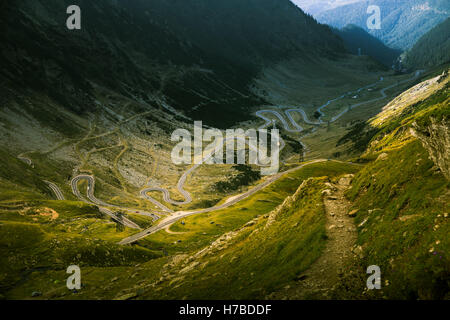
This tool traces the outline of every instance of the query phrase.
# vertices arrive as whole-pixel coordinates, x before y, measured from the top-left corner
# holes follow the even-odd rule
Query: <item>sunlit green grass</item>
[[[218,211],[191,216],[179,221],[169,228],[170,230],[180,234],[170,234],[163,230],[149,236],[139,241],[139,244],[148,248],[158,248],[166,252],[173,253],[189,251],[197,249],[209,243],[222,234],[238,227],[258,216],[268,213],[282,203],[287,196],[292,195],[301,183],[306,179],[313,177],[329,176],[331,177],[346,173],[353,173],[360,169],[358,166],[332,161],[327,162],[312,164],[287,175],[265,188],[244,200],[230,207]]]
[[[157,291],[149,290],[142,294],[140,298],[162,299],[166,298],[211,299],[262,299],[269,293],[281,287],[298,276],[305,270],[320,256],[326,242],[325,221],[325,210],[323,205],[321,191],[326,188],[323,183],[328,178],[321,178],[310,180],[291,203],[287,203],[278,213],[270,225],[266,225],[268,220],[268,216],[262,216],[251,224],[243,228],[227,242],[224,249],[211,249],[210,253],[195,260],[195,265],[184,272],[185,266],[179,266],[172,270],[175,278],[167,280],[160,284]]]
[[[447,121],[450,117],[450,110],[448,106],[448,85],[428,98],[411,106],[406,106],[402,112],[382,122],[375,120],[379,127],[379,131],[372,140],[372,144],[363,158],[371,162],[355,175],[351,189],[346,194],[353,203],[353,208],[359,210],[355,219],[359,234],[357,243],[362,249],[362,259],[348,268],[357,271],[358,276],[349,273],[345,276],[342,285],[336,292],[336,298],[443,299],[449,299],[450,259],[448,254],[450,247],[450,228],[448,214],[450,210],[450,183],[432,160],[420,141],[408,134],[410,128],[414,125],[424,130],[433,121]],[[361,276],[368,265],[379,265],[382,272],[382,290],[364,291],[365,279]],[[382,153],[386,154],[383,160],[377,158]]]
[[[387,160],[376,161],[366,167],[356,175],[354,184],[348,193],[350,200],[354,201],[354,208],[360,209],[354,223],[360,225],[358,243],[364,248],[365,256],[361,263],[363,265],[379,265],[383,273],[383,281],[390,281],[387,287],[384,282],[382,292],[372,292],[377,297],[385,296],[396,299],[442,299],[448,292],[448,281],[450,274],[449,240],[450,226],[444,214],[450,212],[450,205],[448,193],[450,184],[443,175],[435,171],[433,162],[428,159],[428,154],[417,140],[397,150],[390,152]]]
[[[116,244],[122,239],[133,234],[134,230],[127,228],[120,227],[102,215],[95,206],[87,205],[80,202],[43,200],[25,204],[23,208],[0,209],[0,253],[2,257],[0,264],[0,294],[4,294],[10,289],[22,282],[32,271],[53,270],[64,270],[70,265],[74,264],[84,267],[107,267],[128,266],[147,261],[159,257],[160,253],[140,247],[126,247]],[[52,212],[57,212],[57,216],[43,215],[42,213]]]

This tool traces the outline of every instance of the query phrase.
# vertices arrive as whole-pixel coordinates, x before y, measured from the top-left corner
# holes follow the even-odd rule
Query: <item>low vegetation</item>
[[[359,234],[357,245],[360,259],[349,267],[350,272],[344,275],[341,285],[336,292],[336,298],[415,299],[449,299],[450,259],[448,255],[450,244],[449,237],[450,229],[448,213],[450,209],[449,200],[450,184],[438,166],[430,159],[430,155],[421,143],[409,133],[413,124],[428,125],[431,118],[449,119],[450,113],[448,106],[448,85],[434,94],[420,102],[400,109],[400,113],[386,118],[387,109],[380,115],[384,121],[377,117],[371,122],[378,125],[378,133],[374,136],[366,153],[360,159],[369,163],[355,175],[352,187],[347,194],[357,212],[355,220]],[[379,265],[382,271],[382,290],[367,291],[364,272],[368,265]]]

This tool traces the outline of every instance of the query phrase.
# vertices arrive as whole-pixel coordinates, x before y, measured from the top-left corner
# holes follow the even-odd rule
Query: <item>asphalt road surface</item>
[[[65,198],[62,192],[57,185],[49,181],[45,181],[44,179],[44,181],[49,187],[53,192],[58,200],[65,200]]]
[[[124,245],[133,243],[149,235],[159,231],[172,224],[186,217],[202,213],[212,212],[224,209],[233,205],[245,199],[266,187],[279,179],[285,175],[309,165],[316,163],[329,161],[324,159],[318,159],[320,160],[315,160],[297,167],[284,172],[279,173],[270,177],[265,181],[252,189],[242,194],[230,201],[221,205],[209,208],[199,210],[183,212],[185,211],[176,212],[160,221],[157,226],[153,226],[139,233],[124,239],[118,243]]]
[[[122,207],[115,205],[109,204],[96,198],[94,194],[95,186],[95,180],[93,176],[85,175],[81,175],[74,177],[71,181],[71,185],[72,191],[75,196],[81,200],[86,203],[93,204],[99,206],[101,211],[109,216],[115,220],[129,227],[137,229],[141,229],[139,226],[127,218],[118,216],[108,209],[108,207],[116,208],[116,209],[128,212],[142,215],[150,217],[155,221],[159,219],[159,216],[153,213],[148,212],[140,210]],[[86,180],[88,182],[87,191],[87,196],[88,200],[82,196],[78,188],[78,181]]]
[[[322,162],[327,160],[320,159],[308,163],[290,170],[274,175],[267,180],[256,187],[226,203],[219,206],[200,210],[183,212],[184,211],[176,212],[165,218],[157,225],[149,228],[137,234],[122,240],[119,244],[129,244],[137,241],[151,234],[161,230],[181,219],[192,215],[220,210],[228,207],[246,198],[262,189],[280,178],[284,175],[313,163]],[[289,132],[302,132],[303,128],[295,122],[291,115],[292,112],[296,111],[301,113],[306,124],[320,125],[324,123],[321,119],[324,115],[322,110],[333,102],[342,99],[353,92],[349,92],[329,101],[315,110],[322,115],[317,122],[310,121],[303,109],[299,108],[286,110],[285,113],[295,129],[291,129],[285,119],[278,111],[272,110],[260,110],[255,114],[267,122],[260,128],[265,128],[274,122],[262,114],[269,113],[277,117],[283,125],[285,130]],[[359,106],[381,100],[387,97],[386,91],[399,85],[419,77],[422,71],[418,70],[413,77],[392,85],[380,90],[381,97],[373,99],[353,105],[336,116],[332,118],[330,122],[335,122],[347,112]],[[188,174],[197,168],[194,166],[183,175],[178,184],[178,189],[181,193],[186,192],[182,188]],[[382,76],[379,81],[356,90],[357,94],[363,90],[376,86],[379,82],[385,81]],[[165,189],[158,188],[159,191],[163,192],[163,197],[165,201],[170,203],[170,196]],[[152,190],[142,190],[147,197],[146,193]],[[304,148],[307,146],[300,141]],[[188,200],[191,200],[190,195]]]

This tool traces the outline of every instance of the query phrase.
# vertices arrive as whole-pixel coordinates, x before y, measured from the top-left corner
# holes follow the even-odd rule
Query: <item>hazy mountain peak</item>
[[[314,16],[319,22],[327,24],[337,28],[341,28],[349,24],[355,24],[364,29],[374,36],[381,40],[388,46],[404,50],[412,47],[419,38],[438,24],[445,20],[450,15],[450,2],[442,0],[376,0],[369,1],[359,1],[332,8],[321,6],[321,10],[314,11]],[[375,5],[380,7],[381,13],[381,29],[368,29],[367,25],[367,21],[370,16],[367,12],[368,5]]]
[[[305,11],[313,15],[319,12],[328,10],[353,3],[360,2],[364,0],[290,0]]]

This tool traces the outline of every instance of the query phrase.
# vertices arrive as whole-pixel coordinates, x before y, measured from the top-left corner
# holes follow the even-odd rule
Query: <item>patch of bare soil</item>
[[[324,190],[324,202],[327,218],[326,225],[328,240],[322,256],[307,270],[297,278],[295,282],[287,286],[283,289],[268,296],[269,299],[295,300],[308,299],[329,299],[339,280],[339,275],[345,273],[344,267],[354,256],[352,250],[357,237],[357,232],[351,216],[352,212],[349,211],[350,203],[345,198],[344,193],[349,186],[352,176],[349,175],[342,178],[336,184],[328,183],[328,190]]]
[[[49,218],[51,220],[56,220],[59,216],[59,214],[54,210],[50,208],[44,207],[46,208],[37,208],[39,209],[31,208],[27,208],[23,210],[22,210],[21,214],[25,215],[36,216],[41,216]]]

